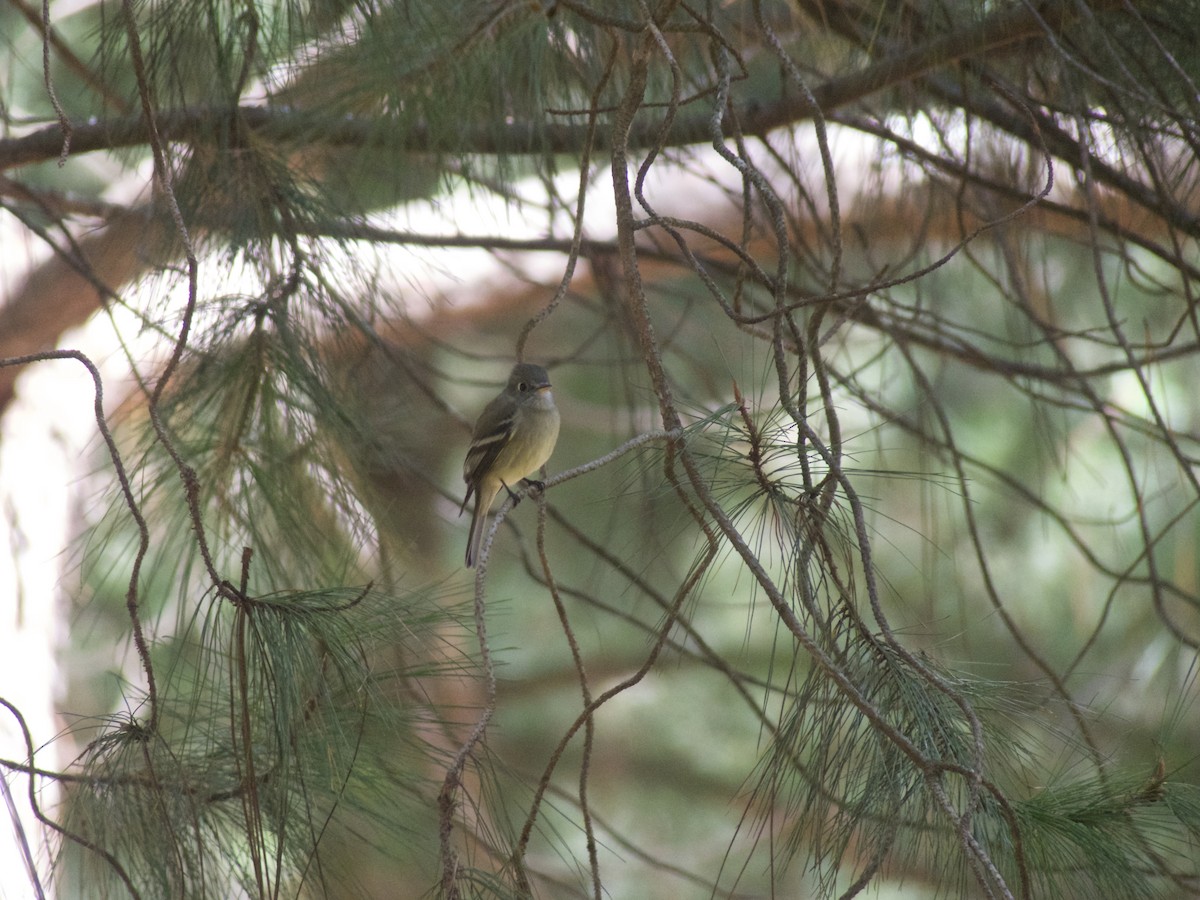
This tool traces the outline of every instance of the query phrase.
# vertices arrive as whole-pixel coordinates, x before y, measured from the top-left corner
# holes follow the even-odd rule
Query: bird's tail
[[[482,498],[477,491],[476,502],[473,512],[469,539],[466,550],[465,563],[468,568],[474,568],[478,553],[482,540],[487,517],[487,509],[483,507]]]

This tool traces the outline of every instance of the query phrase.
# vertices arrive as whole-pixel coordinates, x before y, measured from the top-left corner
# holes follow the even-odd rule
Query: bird
[[[461,515],[473,495],[475,502],[465,560],[467,568],[475,567],[489,510],[502,487],[512,495],[511,486],[545,465],[554,450],[560,428],[560,415],[555,405],[548,374],[544,367],[529,363],[518,363],[513,367],[505,387],[482,411],[475,425],[463,467],[463,476],[467,489],[459,514]]]

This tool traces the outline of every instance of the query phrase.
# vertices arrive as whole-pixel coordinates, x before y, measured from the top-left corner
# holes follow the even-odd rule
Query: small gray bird
[[[476,499],[465,557],[466,566],[470,568],[475,565],[489,510],[502,487],[512,493],[509,487],[542,467],[553,452],[559,431],[560,417],[554,402],[546,369],[532,364],[522,363],[514,366],[504,390],[486,406],[478,418],[464,463],[463,476],[468,488],[459,515],[473,495]]]

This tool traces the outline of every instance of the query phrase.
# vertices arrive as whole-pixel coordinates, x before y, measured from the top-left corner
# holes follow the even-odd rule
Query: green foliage
[[[81,896],[122,896],[127,878],[145,896],[195,896],[239,890],[254,894],[293,889],[304,880],[325,881],[317,846],[355,820],[388,830],[391,855],[410,859],[423,843],[415,825],[428,815],[429,770],[437,761],[415,731],[429,713],[411,702],[396,702],[405,680],[437,674],[426,661],[380,668],[385,658],[422,658],[421,644],[446,622],[446,613],[422,593],[388,594],[367,586],[248,597],[233,589],[197,599],[192,624],[160,647],[158,696],[144,698],[134,716],[115,718],[89,746],[71,793],[66,827],[71,853],[61,861]],[[158,727],[146,726],[151,704],[158,706]]]
[[[1180,861],[1194,859],[1198,821],[1194,804],[1195,786],[1183,784],[1165,785],[1162,771],[1145,776],[1122,775],[1051,784],[1014,807],[1021,828],[1022,848],[1035,896],[1048,895],[1075,898],[1106,896],[1149,898],[1176,896],[1185,883],[1172,879],[1165,873]],[[1156,877],[1147,877],[1147,859]]]
[[[850,896],[905,879],[944,897],[1177,897],[1195,889],[1200,806],[1194,786],[1197,617],[1197,353],[1195,29],[1185,5],[1048,2],[571,3],[104,0],[59,21],[46,90],[38,29],[0,7],[6,69],[0,159],[20,160],[0,199],[114,315],[132,311],[163,352],[149,364],[125,348],[138,382],[94,476],[104,514],[83,513],[76,621],[96,625],[114,686],[92,692],[76,731],[92,740],[62,778],[60,886],[81,896],[394,895],[463,897],[588,896]],[[447,567],[469,421],[515,354],[548,363],[566,422],[551,474],[598,457],[511,511],[476,582]],[[494,253],[525,290],[473,281],[457,245]]]

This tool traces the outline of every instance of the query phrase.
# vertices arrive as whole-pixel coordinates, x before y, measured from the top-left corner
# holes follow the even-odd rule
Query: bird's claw
[[[538,480],[525,478],[521,480],[521,484],[538,492],[544,491],[545,486],[545,482]],[[501,483],[512,502],[514,508],[520,501],[523,495],[515,492],[504,482]]]

